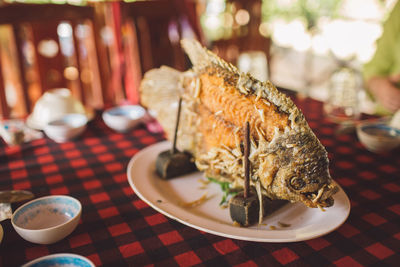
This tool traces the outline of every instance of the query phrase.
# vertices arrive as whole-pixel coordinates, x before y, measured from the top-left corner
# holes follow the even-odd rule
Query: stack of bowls
[[[43,94],[36,102],[32,113],[28,116],[27,121],[28,127],[39,130],[43,130],[44,126],[49,122],[58,119],[66,114],[72,113],[76,113],[85,115],[89,120],[93,118],[94,114],[93,110],[86,109],[81,102],[73,97],[70,90],[66,88],[58,88],[47,91]]]
[[[46,91],[36,103],[31,114],[27,117],[27,125],[31,128],[38,130],[44,130],[47,136],[58,142],[64,142],[76,137],[82,133],[85,129],[87,121],[92,119],[94,116],[93,110],[85,108],[81,102],[73,97],[70,90],[66,88],[58,88]]]

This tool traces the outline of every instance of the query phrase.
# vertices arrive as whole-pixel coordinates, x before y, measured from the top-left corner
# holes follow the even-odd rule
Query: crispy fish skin
[[[237,185],[243,185],[244,174],[242,141],[243,137],[243,125],[249,120],[251,127],[251,150],[250,159],[252,166],[252,184],[271,199],[284,199],[294,202],[301,202],[310,207],[328,207],[334,204],[332,196],[339,188],[329,175],[329,163],[326,150],[311,130],[301,112],[288,97],[281,93],[269,82],[260,82],[247,74],[241,73],[232,65],[225,62],[193,40],[183,40],[182,45],[194,65],[193,70],[180,74],[179,83],[175,79],[159,82],[159,75],[179,77],[175,71],[163,68],[146,73],[141,85],[142,104],[150,109],[159,110],[157,118],[166,131],[168,136],[172,136],[171,126],[175,122],[173,105],[180,94],[184,100],[180,129],[178,133],[178,148],[189,151],[194,155],[197,167],[208,176],[233,182]],[[166,87],[164,82],[175,83],[175,90],[170,90],[169,104],[163,99],[158,100],[154,93]]]
[[[288,124],[288,118],[287,114],[277,112],[276,107],[272,105],[266,100],[250,94],[243,98],[241,93],[232,85],[228,82],[224,81],[224,77],[218,77],[215,72],[219,70],[210,66],[200,77],[203,88],[207,88],[207,90],[201,90],[200,97],[201,102],[211,113],[219,114],[224,120],[233,124],[237,127],[242,127],[248,120],[253,134],[256,137],[256,128],[260,128],[264,130],[267,138],[270,142],[274,134],[274,128],[277,127],[282,131]]]

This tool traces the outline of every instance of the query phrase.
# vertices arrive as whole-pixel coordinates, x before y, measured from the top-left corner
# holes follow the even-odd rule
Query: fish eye
[[[290,185],[293,189],[298,190],[299,190],[305,187],[306,184],[304,180],[298,177],[292,177],[290,180]]]

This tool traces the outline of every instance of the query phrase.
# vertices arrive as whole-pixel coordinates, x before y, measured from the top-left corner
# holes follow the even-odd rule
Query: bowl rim
[[[72,90],[66,87],[55,87],[50,89],[49,89],[44,92],[43,95],[47,94],[47,95],[56,93],[64,97],[71,97],[72,95]]]
[[[4,231],[2,226],[0,223],[0,243],[1,245],[2,241],[4,235]]]
[[[51,230],[65,225],[69,223],[81,215],[82,211],[82,207],[81,202],[77,199],[73,197],[66,195],[49,195],[51,196],[46,196],[34,199],[24,204],[14,211],[11,217],[11,222],[13,226],[14,227],[24,231],[35,232]],[[77,203],[79,208],[77,213],[66,221],[60,224],[50,227],[38,229],[30,229],[23,227],[19,225],[15,222],[15,216],[25,207],[33,203],[44,199],[53,198],[59,198],[57,197],[68,198]]]
[[[133,118],[129,117],[127,118],[131,118],[133,120],[141,119],[146,113],[146,111],[144,107],[140,105],[118,105],[120,106],[115,106],[107,109],[103,112],[103,116],[118,117],[122,117],[118,115],[111,114],[112,111],[118,110],[135,109],[137,110],[141,113],[137,118]]]
[[[85,114],[77,113],[67,113],[58,118],[51,120],[45,124],[44,129],[45,129],[49,127],[53,128],[63,128],[61,127],[70,128],[79,128],[87,124],[89,120],[87,116]],[[61,125],[55,125],[51,124],[57,121],[65,121],[63,120],[67,117],[72,117],[70,116],[76,117],[80,117],[79,119],[83,122],[77,126],[66,123]]]
[[[54,253],[56,254],[51,254],[37,258],[26,263],[21,266],[24,267],[28,267],[38,263],[41,261],[54,258],[65,257],[78,258],[88,263],[90,266],[95,267],[94,263],[89,259],[86,257],[82,256],[78,254],[70,253]]]
[[[377,135],[371,134],[370,134],[364,131],[365,128],[377,128],[382,129],[386,131],[393,131],[397,134],[389,138],[396,138],[394,139],[400,138],[400,129],[394,127],[382,122],[367,122],[358,125],[357,128],[360,132],[364,134],[373,137]]]

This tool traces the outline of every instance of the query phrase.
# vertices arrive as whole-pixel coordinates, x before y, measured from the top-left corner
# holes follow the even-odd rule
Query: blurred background
[[[167,65],[183,71],[191,67],[178,42],[182,38],[195,38],[226,60],[236,65],[244,72],[249,72],[261,80],[271,80],[276,86],[295,91],[302,95],[324,101],[330,98],[330,88],[344,82],[355,88],[361,111],[367,113],[372,112],[374,104],[368,99],[360,74],[362,65],[370,59],[375,51],[375,42],[382,32],[382,24],[396,1],[368,0],[191,0],[105,1],[64,0],[0,0],[0,114],[1,118],[24,117],[30,113],[35,102],[44,92],[53,88],[66,87],[86,105],[98,109],[126,102],[139,103],[137,91],[144,73],[150,69]]]

